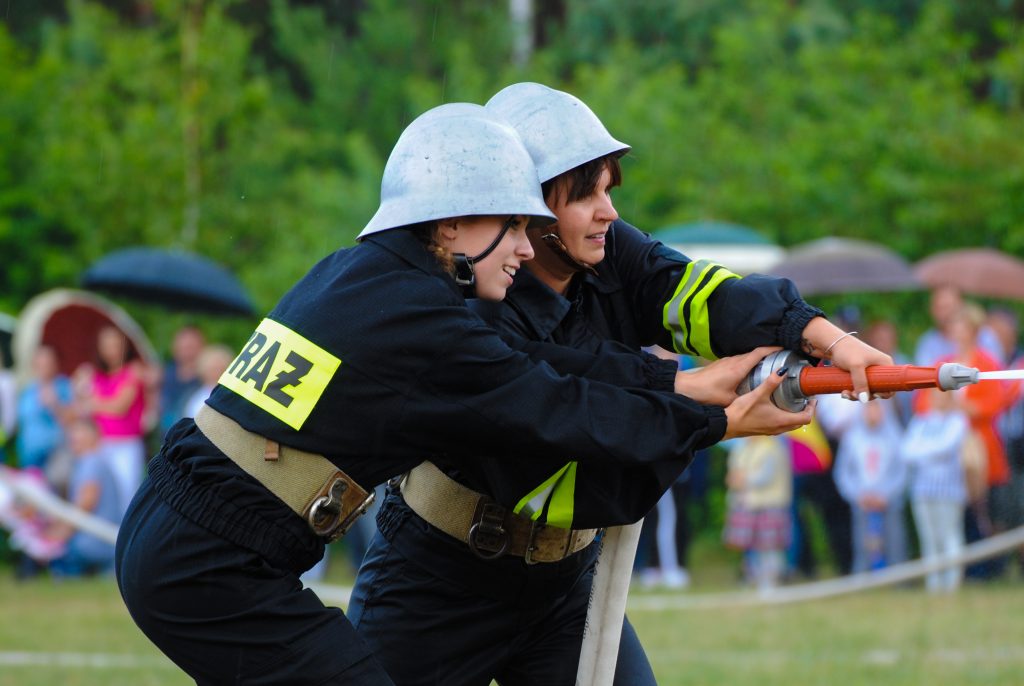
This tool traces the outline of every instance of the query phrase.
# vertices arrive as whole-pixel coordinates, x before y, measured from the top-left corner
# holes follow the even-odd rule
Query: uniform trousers
[[[488,686],[493,679],[503,686],[574,686],[598,548],[596,543],[562,561],[526,565],[522,558],[508,556],[488,561],[477,558],[467,546],[434,528],[410,510],[398,493],[388,493],[378,516],[379,531],[374,537],[359,572],[348,611],[349,618],[398,686]],[[648,660],[630,623],[624,622],[615,681],[619,685],[644,686],[656,683]]]
[[[327,608],[311,590],[303,589],[298,570],[277,567],[264,556],[229,541],[194,523],[169,505],[147,479],[136,495],[122,524],[116,547],[116,574],[121,593],[133,619],[147,637],[198,684],[309,685],[319,684],[387,685],[391,682],[339,608]]]

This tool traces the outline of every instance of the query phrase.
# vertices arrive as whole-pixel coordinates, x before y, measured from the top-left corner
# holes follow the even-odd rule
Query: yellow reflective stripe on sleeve
[[[264,319],[256,329],[243,349],[220,378],[218,382],[293,428],[300,429],[310,414],[340,365],[341,360],[294,331],[270,319]]]
[[[513,510],[517,514],[525,514],[535,521],[546,513],[545,521],[548,525],[564,528],[571,528],[574,511],[574,497],[577,466],[577,462],[573,461],[565,465],[517,503]]]
[[[727,279],[740,277],[721,266],[706,260],[698,260],[687,265],[679,284],[671,299],[664,305],[663,326],[672,334],[674,350],[680,354],[697,355],[712,360],[717,358],[711,350],[710,337],[710,323],[707,305],[707,301],[718,285]]]

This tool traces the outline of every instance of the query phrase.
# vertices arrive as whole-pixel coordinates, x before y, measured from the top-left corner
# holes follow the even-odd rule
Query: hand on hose
[[[768,355],[782,349],[779,347],[758,347],[746,354],[722,358],[696,370],[676,373],[675,392],[704,404],[728,406],[738,397],[736,389],[758,362]]]
[[[843,397],[852,400],[860,399],[863,403],[876,397],[885,398],[892,397],[892,392],[874,394],[870,392],[866,372],[867,366],[880,365],[893,365],[892,357],[852,336],[848,336],[838,342],[830,352],[830,357],[834,365],[851,373],[854,389],[852,393],[848,391],[843,391]]]
[[[866,402],[873,397],[887,398],[893,396],[891,392],[874,395],[870,392],[865,368],[874,365],[893,365],[892,357],[854,337],[855,332],[845,332],[823,317],[814,317],[803,330],[804,352],[812,356],[830,359],[835,366],[851,373],[853,385],[853,392],[843,392],[843,397],[853,400],[858,399]]]
[[[769,376],[764,382],[747,394],[738,396],[725,410],[728,424],[723,439],[755,435],[776,435],[796,429],[809,423],[813,418],[816,401],[811,400],[805,409],[795,413],[779,409],[771,402],[771,395],[784,380],[784,376],[777,373]]]

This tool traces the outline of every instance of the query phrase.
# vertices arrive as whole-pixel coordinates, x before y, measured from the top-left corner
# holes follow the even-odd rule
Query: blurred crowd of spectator
[[[1024,405],[1019,382],[987,381],[952,392],[925,390],[863,404],[832,395],[819,397],[815,423],[788,436],[739,439],[723,444],[728,451],[726,511],[722,539],[725,545],[742,552],[741,576],[746,585],[764,589],[794,578],[814,578],[820,571],[808,531],[808,514],[817,511],[836,571],[841,574],[869,571],[907,560],[914,544],[923,558],[957,557],[969,543],[1024,524]],[[931,367],[953,361],[981,370],[1024,369],[1016,315],[1006,308],[985,309],[964,299],[954,288],[939,288],[931,293],[930,313],[935,325],[918,339],[912,360],[899,352],[897,327],[890,321],[875,322],[863,332],[868,343],[892,355],[896,363]],[[681,588],[690,584],[685,562],[694,509],[685,505],[693,481],[706,482],[707,455],[700,456],[660,505],[645,530],[637,560],[637,578],[640,585]],[[946,593],[959,587],[964,576],[987,580],[1003,575],[1014,560],[1024,573],[1024,558],[1019,552],[963,567],[955,566],[926,576],[927,590]],[[858,328],[857,321],[847,321],[847,329]]]
[[[117,525],[142,480],[148,455],[147,436],[163,433],[180,418],[191,415],[201,405],[233,356],[225,345],[208,345],[200,328],[189,325],[178,330],[172,339],[170,360],[162,367],[142,362],[122,330],[112,326],[101,328],[96,338],[94,360],[79,366],[69,377],[61,374],[57,350],[44,344],[33,353],[29,378],[18,389],[9,373],[1,383],[0,402],[4,444],[14,447],[13,463],[19,468],[19,478],[31,479],[85,511]],[[75,529],[71,524],[47,517],[30,506],[12,499],[0,516],[0,523],[10,530],[10,546],[17,552],[16,574],[24,579],[48,568],[54,575],[67,576],[109,572],[113,562],[113,545],[95,535]]]

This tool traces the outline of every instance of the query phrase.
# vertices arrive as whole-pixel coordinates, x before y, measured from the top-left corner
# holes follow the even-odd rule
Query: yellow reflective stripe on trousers
[[[513,511],[517,514],[524,514],[536,521],[546,512],[545,521],[547,525],[563,528],[571,528],[574,511],[574,496],[577,467],[577,462],[573,461],[567,464],[519,501]]]
[[[680,354],[697,355],[712,360],[717,358],[711,350],[710,337],[710,323],[707,305],[708,299],[720,283],[727,279],[740,277],[721,266],[706,260],[698,260],[688,265],[672,298],[665,304],[663,318],[664,327],[672,334],[674,350]]]

